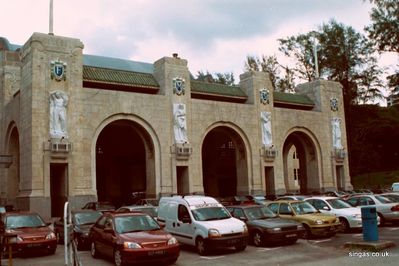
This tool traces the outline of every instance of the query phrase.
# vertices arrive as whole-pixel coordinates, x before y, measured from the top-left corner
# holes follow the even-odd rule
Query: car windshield
[[[389,198],[382,196],[380,196],[376,195],[375,198],[382,203],[391,203],[394,202],[389,199]]]
[[[83,212],[81,213],[75,213],[74,217],[73,218],[75,224],[79,225],[90,224],[94,224],[101,215],[102,215],[101,212]]]
[[[253,207],[244,209],[244,211],[249,220],[254,220],[272,218],[277,216],[268,208],[264,206],[262,207]]]
[[[290,204],[292,205],[291,206],[297,215],[307,214],[312,213],[317,213],[317,211],[310,203],[306,202],[294,202]]]
[[[198,221],[205,221],[216,220],[227,219],[231,217],[229,213],[225,208],[219,207],[202,207],[204,208],[199,208],[191,210],[193,215],[194,219]]]
[[[330,199],[326,201],[335,209],[351,208],[352,206],[349,204],[339,199]]]
[[[29,214],[25,215],[16,215],[8,216],[6,219],[6,228],[8,229],[12,229],[26,227],[42,227],[47,225],[45,223],[39,215]]]
[[[159,230],[160,228],[159,224],[151,217],[148,215],[132,215],[130,216],[124,216],[116,217],[115,220],[115,228],[117,232],[121,234],[131,232],[148,231],[155,230]]]
[[[387,195],[382,195],[385,197],[389,199],[393,202],[399,202],[399,194],[389,194]]]

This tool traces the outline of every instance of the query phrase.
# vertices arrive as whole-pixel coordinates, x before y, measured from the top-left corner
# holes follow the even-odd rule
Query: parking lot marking
[[[225,256],[210,257],[204,256],[200,256],[200,258],[202,258],[210,260],[224,258]]]
[[[257,249],[258,253],[260,250],[261,252],[274,250],[282,248],[280,247],[276,247],[274,248],[259,248]]]
[[[330,241],[332,240],[330,237],[329,239],[319,240],[308,240],[313,243],[318,243]]]
[[[399,228],[386,228],[387,230],[392,231],[398,230]]]

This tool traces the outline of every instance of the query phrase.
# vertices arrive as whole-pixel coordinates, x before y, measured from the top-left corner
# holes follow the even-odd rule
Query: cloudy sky
[[[238,81],[238,75],[244,71],[244,63],[247,55],[279,55],[277,39],[308,32],[333,18],[360,31],[370,23],[369,19],[370,3],[362,0],[54,0],[54,34],[58,35],[79,38],[85,45],[83,53],[128,59],[151,63],[162,57],[178,53],[180,57],[188,60],[190,71],[195,74],[200,70],[214,72],[233,72]],[[0,0],[1,13],[0,18],[0,36],[6,37],[13,44],[24,44],[33,32],[49,33],[49,0]]]

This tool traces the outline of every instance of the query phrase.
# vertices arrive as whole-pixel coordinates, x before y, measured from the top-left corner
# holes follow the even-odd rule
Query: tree
[[[374,5],[370,13],[372,24],[364,28],[368,33],[369,37],[373,42],[377,48],[379,52],[390,52],[399,53],[399,5],[397,0],[370,0]],[[397,69],[395,74],[391,75],[388,79],[388,83],[389,87],[393,88],[397,88],[399,85],[399,72]]]
[[[272,85],[274,90],[278,91],[289,92],[294,92],[294,85],[293,74],[290,68],[286,66],[281,65],[278,61],[276,55],[270,56],[262,55],[261,60],[257,57],[253,56],[247,56],[247,59],[245,63],[245,70],[250,71],[261,71],[269,73]],[[284,74],[280,74],[282,71]]]
[[[382,83],[379,76],[382,72],[378,66],[372,43],[364,36],[356,31],[351,27],[332,20],[327,23],[321,25],[318,30],[304,34],[289,37],[285,39],[279,39],[280,45],[280,50],[286,55],[292,58],[296,59],[297,63],[293,69],[294,73],[304,80],[312,81],[315,76],[315,57],[313,52],[313,44],[318,43],[318,50],[317,57],[319,63],[320,77],[340,82],[343,87],[344,102],[346,109],[352,104],[362,103],[382,97],[380,90]]]
[[[375,5],[372,9],[370,14],[371,18],[372,24],[365,28],[369,35],[370,39],[372,39],[377,46],[379,51],[392,52],[399,53],[399,5],[397,0],[371,0],[369,1]]]
[[[228,73],[216,73],[213,75],[208,71],[207,70],[205,74],[203,71],[198,71],[197,74],[196,80],[202,81],[210,83],[214,83],[223,84],[231,86],[235,85],[235,80],[234,75],[232,72]]]

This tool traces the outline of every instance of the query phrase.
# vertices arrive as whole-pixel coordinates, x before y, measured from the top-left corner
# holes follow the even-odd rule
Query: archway
[[[225,197],[248,193],[248,179],[245,146],[241,137],[234,129],[224,126],[217,126],[207,133],[202,146],[202,165],[204,193],[211,196],[218,197]]]
[[[12,156],[13,160],[11,166],[7,170],[7,186],[6,184],[7,190],[6,192],[7,196],[7,204],[11,204],[15,206],[17,205],[16,199],[18,195],[19,191],[20,179],[20,150],[19,133],[16,127],[12,125],[9,136],[8,149],[8,154]]]
[[[145,192],[147,197],[154,197],[156,189],[154,169],[154,147],[148,132],[138,123],[125,119],[121,119],[112,122],[103,128],[97,139],[96,148],[96,188],[99,201],[109,201],[118,206],[131,203],[133,192]]]
[[[309,194],[313,192],[319,192],[321,188],[320,185],[320,171],[321,167],[319,166],[321,161],[319,157],[320,153],[315,140],[308,132],[300,131],[294,131],[288,135],[284,143],[283,150],[284,176],[284,181],[287,192],[298,192],[302,194]]]

